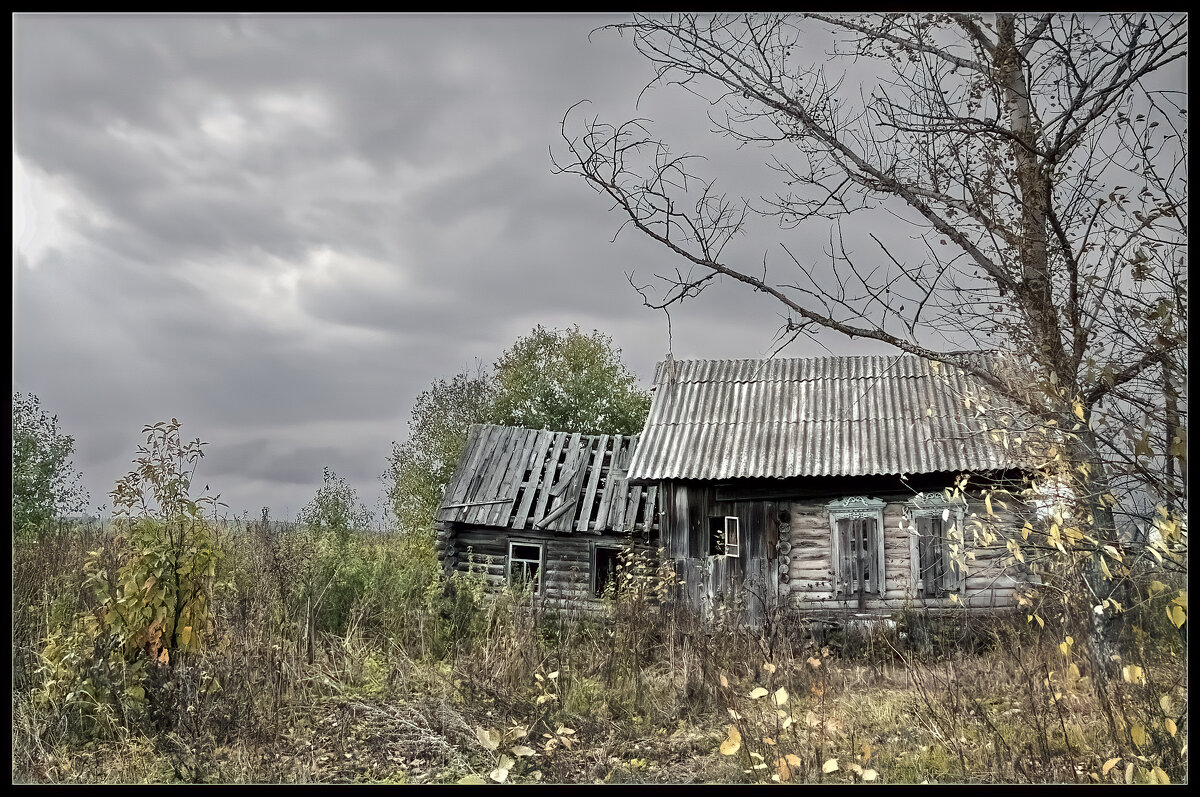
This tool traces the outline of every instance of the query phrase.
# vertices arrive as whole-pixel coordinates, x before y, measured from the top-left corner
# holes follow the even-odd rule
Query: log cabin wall
[[[587,611],[599,609],[604,603],[595,593],[595,580],[598,548],[625,550],[631,536],[611,533],[580,535],[539,533],[532,531],[521,533],[486,527],[453,525],[439,529],[438,536],[447,552],[441,556],[448,573],[466,574],[473,571],[484,579],[490,592],[500,592],[509,582],[509,552],[511,544],[540,546],[543,551],[541,585],[535,599],[540,606],[561,609],[578,608]],[[640,533],[633,536],[634,550],[640,555],[657,556],[657,539]]]
[[[972,609],[999,609],[1013,606],[1018,572],[1004,564],[1009,555],[1005,547],[1006,533],[1020,528],[1022,521],[1018,512],[1003,511],[993,519],[998,542],[986,547],[976,543],[976,522],[988,516],[980,500],[969,500],[966,512],[965,545],[968,553],[966,582],[957,604],[952,598],[919,595],[914,586],[909,524],[904,522],[910,496],[894,494],[877,496],[886,502],[883,512],[884,524],[885,595],[867,598],[867,611],[894,611],[909,607],[948,609],[960,605]],[[791,547],[789,597],[793,607],[812,612],[857,610],[857,601],[834,594],[834,573],[831,546],[832,538],[826,499],[810,499],[788,502]]]
[[[989,520],[981,500],[972,498],[964,509],[963,530],[968,570],[957,601],[948,596],[926,596],[916,589],[913,580],[914,521],[906,518],[915,490],[937,491],[946,486],[946,476],[914,477],[902,491],[894,479],[848,479],[814,483],[754,481],[731,485],[664,481],[660,486],[664,516],[661,523],[662,547],[682,583],[677,597],[708,613],[720,602],[737,602],[754,619],[771,603],[791,606],[808,613],[859,611],[858,599],[835,595],[829,502],[849,496],[869,496],[883,500],[884,595],[870,594],[861,609],[870,612],[890,612],[909,607],[991,609],[1011,607],[1020,574],[1008,562],[1007,535],[1020,528],[1024,517],[1019,508],[1001,511]],[[737,516],[742,530],[739,556],[711,556],[709,550],[710,518]],[[977,538],[984,525],[996,533],[997,542],[983,547]],[[781,528],[786,545],[780,550]]]

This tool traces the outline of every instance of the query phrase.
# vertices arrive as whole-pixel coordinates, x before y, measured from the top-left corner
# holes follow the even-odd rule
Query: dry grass
[[[462,583],[451,601],[438,590],[362,594],[342,630],[316,632],[311,663],[298,607],[286,605],[286,572],[263,535],[251,533],[232,541],[245,547],[228,558],[246,571],[229,577],[246,585],[223,592],[214,611],[222,624],[211,649],[156,671],[148,710],[127,705],[103,730],[81,728],[63,708],[35,702],[37,652],[46,635],[87,603],[73,572],[87,546],[65,534],[49,548],[20,551],[14,569],[14,666],[21,665],[13,699],[13,781],[45,783],[451,783],[471,777],[514,782],[625,783],[760,782],[779,774],[781,758],[795,782],[858,782],[870,773],[881,783],[1060,783],[1114,781],[1146,779],[1157,765],[1173,782],[1186,779],[1187,685],[1183,647],[1162,642],[1161,629],[1144,629],[1137,643],[1147,682],[1110,684],[1106,701],[1084,662],[1064,656],[1053,628],[1033,628],[1021,618],[949,629],[945,646],[916,650],[896,633],[811,635],[797,618],[780,618],[771,636],[738,626],[713,626],[645,604],[608,622],[540,610],[513,594],[483,601]],[[719,751],[734,725],[742,742],[730,756]]]

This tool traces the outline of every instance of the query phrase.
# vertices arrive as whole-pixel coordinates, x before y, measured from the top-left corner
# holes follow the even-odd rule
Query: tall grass
[[[45,700],[44,681],[54,675],[45,654],[47,641],[97,607],[81,573],[89,553],[114,547],[113,529],[99,524],[59,524],[13,550],[13,779],[40,782],[454,782],[459,780],[657,782],[1063,782],[1179,780],[1186,779],[1187,687],[1184,642],[1152,595],[1127,612],[1121,647],[1129,677],[1102,690],[1085,660],[1060,642],[1066,629],[1030,623],[1026,615],[929,617],[914,608],[884,628],[822,623],[780,608],[761,626],[746,626],[733,612],[706,619],[661,599],[666,576],[649,563],[599,611],[581,605],[553,608],[525,591],[490,594],[471,573],[444,577],[426,536],[357,533],[341,548],[330,547],[302,528],[264,518],[222,526],[222,560],[213,593],[213,631],[205,648],[147,664],[132,688],[96,639],[74,651],[81,672],[108,667],[109,697],[66,692]]]

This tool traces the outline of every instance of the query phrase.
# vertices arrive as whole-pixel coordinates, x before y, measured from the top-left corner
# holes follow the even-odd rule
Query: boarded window
[[[520,586],[532,585],[534,593],[541,593],[541,581],[540,576],[542,568],[543,546],[538,545],[511,543],[509,549],[509,583]]]
[[[879,525],[875,517],[850,517],[836,519],[838,539],[839,560],[837,574],[840,591],[844,594],[883,592],[880,580],[882,569],[878,560],[881,546],[879,536]]]
[[[593,589],[596,596],[614,595],[619,587],[618,575],[620,567],[620,550],[616,548],[599,547],[595,548],[593,581]]]

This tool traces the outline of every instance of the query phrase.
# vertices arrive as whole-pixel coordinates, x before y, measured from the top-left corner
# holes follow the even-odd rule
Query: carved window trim
[[[960,545],[965,545],[965,526],[966,504],[962,501],[949,501],[943,493],[919,493],[905,504],[905,518],[910,544],[910,583],[915,594],[927,597],[939,597],[946,594],[963,593],[966,580],[956,565],[949,550],[949,543],[953,541]],[[945,562],[943,572],[943,583],[932,590],[926,588],[921,570],[918,518],[931,517],[941,520],[942,548]],[[951,529],[957,529],[957,539],[952,540]]]
[[[883,513],[886,502],[880,499],[863,496],[852,496],[829,502],[826,506],[829,518],[831,542],[832,566],[834,574],[834,594],[839,597],[846,591],[841,567],[842,557],[838,521],[845,519],[873,519],[875,523],[875,562],[874,567],[876,592],[881,598],[885,596],[887,579],[884,545],[885,531]]]

